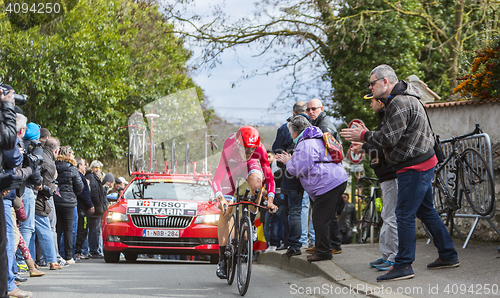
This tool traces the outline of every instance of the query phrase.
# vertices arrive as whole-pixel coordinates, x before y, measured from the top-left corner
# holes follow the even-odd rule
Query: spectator
[[[342,210],[339,221],[339,225],[342,242],[342,244],[348,244],[352,243],[353,233],[353,228],[357,221],[357,216],[356,212],[355,205],[349,202],[349,195],[346,193],[342,194],[342,198],[344,202],[344,207]]]
[[[338,134],[334,125],[327,116],[322,103],[319,99],[311,99],[307,104],[307,108],[306,110],[309,117],[313,126],[320,128],[323,133],[328,132],[339,141]],[[332,219],[332,224],[331,231],[332,229],[331,239],[333,248],[332,253],[337,254],[342,253],[341,242],[342,244],[339,227],[338,220],[335,215]],[[311,248],[305,250],[309,253],[314,253],[316,249],[315,247]],[[336,209],[339,213],[343,207],[340,206]],[[343,200],[341,200],[340,204],[343,204]]]
[[[57,176],[57,172],[55,164],[55,158],[58,154],[59,148],[59,140],[55,138],[49,137],[45,142],[43,148],[43,162],[41,165],[41,170],[43,182],[43,190],[38,192],[35,207],[35,229],[39,246],[45,262],[49,264],[49,268],[52,270],[62,269],[62,267],[57,261],[57,244],[54,242],[58,239],[54,237],[55,225],[55,219],[51,224],[51,217],[56,218],[56,211],[52,195],[57,189],[55,182]]]
[[[306,110],[312,125],[320,128],[322,132],[328,132],[338,140],[339,140],[338,135],[336,128],[328,117],[324,109],[322,102],[318,99],[315,98],[310,100],[307,104],[307,108]]]
[[[107,173],[104,177],[102,181],[102,183],[106,191],[106,195],[108,193],[111,188],[111,186],[114,182],[115,179],[112,173]]]
[[[301,218],[302,202],[304,190],[298,178],[290,174],[286,169],[284,163],[282,165],[284,172],[282,186],[282,188],[286,193],[283,215],[284,217],[285,233],[286,241],[283,241],[289,246],[285,256],[300,255],[301,253],[300,249],[302,245],[300,240],[302,229]],[[290,117],[286,123],[281,126],[278,130],[276,138],[272,148],[274,152],[281,152],[285,151],[292,154],[295,144],[286,125],[290,119]],[[292,112],[293,116],[303,117],[307,122],[310,119],[304,114],[305,108],[305,102],[300,101],[294,104]]]
[[[331,238],[334,231],[332,229],[332,220],[336,216],[338,207],[341,203],[341,195],[345,190],[347,183],[347,174],[341,164],[333,163],[329,154],[325,154],[325,147],[322,140],[323,132],[317,127],[312,126],[306,118],[298,115],[293,117],[287,125],[293,140],[297,143],[293,156],[285,152],[277,155],[277,159],[281,162],[286,164],[287,171],[294,176],[298,176],[303,187],[313,201],[313,223],[316,234],[315,241],[315,251],[313,255],[306,257],[309,262],[324,260],[330,260],[332,257],[332,243]]]
[[[354,146],[352,150],[356,153],[367,152],[370,157],[370,167],[373,168],[381,186],[382,192],[383,205],[381,214],[383,223],[380,233],[379,242],[379,247],[382,257],[370,263],[371,266],[383,271],[387,271],[393,266],[398,250],[398,239],[396,215],[395,212],[397,200],[397,175],[395,170],[390,164],[386,162],[382,147],[372,145],[368,143],[361,143],[353,142]],[[379,117],[379,123],[377,130],[381,127],[385,118],[386,109],[384,104],[380,99],[376,99],[371,96],[366,96],[371,100],[370,105],[373,110]]]
[[[43,147],[46,141],[51,135],[49,130],[45,128],[41,128],[40,131],[40,136],[39,141],[41,142],[42,146]]]
[[[274,213],[266,212],[260,214],[265,216],[264,226],[265,224],[264,232],[266,240],[269,246],[265,251],[276,251],[276,249],[279,245],[280,241],[280,235],[279,233],[282,222],[280,220],[283,209],[283,195],[279,193],[276,193],[273,203],[278,206],[278,210]],[[267,153],[270,166],[275,182],[277,191],[281,187],[281,183],[283,170],[276,165],[275,155],[271,150],[267,150]]]
[[[87,237],[88,233],[88,220],[89,216],[96,212],[91,198],[89,186],[87,180],[84,175],[86,173],[87,163],[83,158],[77,156],[76,160],[77,164],[77,168],[81,179],[84,186],[82,192],[77,195],[78,220],[77,237],[75,245],[75,257],[79,259],[86,259],[82,252],[82,248]]]
[[[55,196],[54,201],[56,209],[57,221],[57,225],[56,227],[59,244],[60,242],[64,231],[64,255],[65,261],[69,264],[74,264],[75,262],[73,258],[73,230],[74,210],[77,203],[77,194],[81,193],[84,187],[83,183],[76,167],[77,164],[74,158],[74,154],[72,148],[69,146],[62,146],[60,150],[55,162],[58,175],[57,179],[59,188],[60,196]]]
[[[378,277],[377,281],[385,281],[412,278],[414,273],[411,265],[415,259],[416,240],[415,217],[419,218],[425,225],[433,237],[433,242],[438,250],[439,258],[426,266],[430,269],[458,267],[460,263],[451,238],[443,222],[433,206],[432,189],[432,180],[437,160],[433,149],[434,139],[417,89],[404,81],[398,81],[397,75],[389,65],[380,65],[370,72],[370,87],[374,98],[380,99],[387,108],[383,124],[378,131],[370,131],[365,127],[359,126],[355,128],[343,129],[341,135],[349,141],[359,142],[364,141],[370,144],[382,147],[387,161],[392,164],[397,173],[398,183],[398,195],[396,209],[398,236],[398,252],[393,267],[384,275]]]
[[[35,204],[37,192],[42,189],[42,179],[39,165],[43,159],[43,149],[41,148],[41,144],[38,140],[40,137],[40,126],[34,123],[28,123],[23,135],[19,134],[18,136],[22,138],[22,146],[24,149],[24,155],[23,168],[31,168],[32,172],[25,180],[26,185],[22,197],[25,210],[27,217],[25,221],[20,223],[19,228],[20,233],[22,234],[26,244],[31,252],[35,252]],[[17,256],[17,262],[24,265],[25,263],[22,253],[18,249]],[[33,161],[35,157],[37,161]]]
[[[15,284],[14,280],[15,278],[12,271],[14,259],[14,229],[11,215],[12,199],[4,197],[11,188],[11,182],[5,178],[0,182],[6,187],[0,190],[1,202],[4,212],[0,212],[0,257],[0,273],[0,297],[6,297],[10,296],[19,297],[31,297],[33,293],[20,290]],[[1,110],[0,125],[0,149],[5,150],[14,150],[18,141],[16,134],[16,115],[14,111],[14,92],[11,87],[7,85],[2,85],[9,88],[8,94],[5,95],[0,91]],[[3,173],[5,169],[4,164],[8,161],[3,155],[3,161],[0,165]],[[18,150],[19,156],[21,154]]]
[[[115,177],[113,185],[108,191],[107,194],[107,198],[110,204],[114,203],[116,202],[123,191],[126,185],[126,180],[122,177]]]
[[[102,256],[99,251],[99,246],[101,234],[101,222],[103,214],[107,209],[108,203],[106,197],[106,192],[100,179],[102,166],[103,164],[97,160],[93,160],[90,166],[90,171],[84,176],[90,183],[89,185],[90,189],[91,199],[95,209],[95,213],[88,217],[88,237],[90,257],[93,258],[101,258]]]

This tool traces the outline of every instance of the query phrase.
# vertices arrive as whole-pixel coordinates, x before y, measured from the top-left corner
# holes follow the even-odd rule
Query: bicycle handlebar
[[[474,131],[471,132],[463,135],[457,136],[455,136],[451,138],[446,140],[442,140],[441,143],[449,142],[452,141],[454,142],[465,138],[473,135],[483,133],[482,129],[480,127],[479,123],[477,123],[476,122]]]
[[[358,179],[357,186],[360,187],[361,181],[364,180],[370,181],[374,183],[378,183],[379,181],[380,180],[376,178],[366,177],[363,176]]]

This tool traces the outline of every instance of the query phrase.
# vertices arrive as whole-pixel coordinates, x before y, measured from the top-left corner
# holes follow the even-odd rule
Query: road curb
[[[292,272],[301,274],[309,277],[320,276],[340,286],[348,288],[352,292],[361,293],[370,297],[383,298],[397,298],[410,297],[396,292],[388,291],[389,284],[384,283],[378,284],[373,284],[357,279],[338,266],[332,261],[324,261],[309,263],[306,258],[310,254],[304,254],[297,256],[289,257],[285,257],[283,252],[275,252],[258,253],[257,263],[268,265]]]

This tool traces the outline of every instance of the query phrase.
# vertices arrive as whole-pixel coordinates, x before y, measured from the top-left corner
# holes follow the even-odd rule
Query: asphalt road
[[[216,265],[212,265],[207,262],[180,261],[145,259],[138,259],[137,263],[129,263],[123,260],[116,264],[108,264],[101,260],[84,260],[80,263],[55,271],[44,269],[46,275],[39,278],[30,278],[19,287],[33,293],[33,297],[69,298],[82,297],[198,297],[239,297],[236,282],[229,286],[225,280],[219,280],[215,275]],[[245,297],[340,297],[363,297],[367,296],[350,292],[348,288],[343,289],[321,277],[309,278],[299,274],[292,273],[269,266],[253,263],[250,287]]]

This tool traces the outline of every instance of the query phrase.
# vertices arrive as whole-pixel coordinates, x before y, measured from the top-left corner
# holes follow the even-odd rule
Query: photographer
[[[11,215],[12,199],[2,197],[8,193],[8,190],[19,187],[19,180],[14,179],[12,175],[4,175],[4,161],[11,162],[13,160],[6,160],[1,150],[0,151],[0,170],[1,174],[0,185],[1,204],[0,208],[4,210],[0,214],[0,255],[5,257],[0,257],[0,297],[7,297],[11,296],[18,297],[31,297],[31,293],[19,290],[14,282],[13,268],[14,256],[14,248],[12,244],[15,242],[14,235],[14,228]],[[0,124],[0,149],[7,151],[15,149],[18,141],[16,134],[16,115],[14,111],[14,92],[10,86],[5,85],[1,85],[0,96],[1,103]]]
[[[40,172],[40,165],[43,161],[43,151],[41,147],[41,143],[38,140],[40,136],[40,126],[34,123],[28,123],[25,127],[24,134],[17,136],[22,139],[22,146],[24,149],[23,157],[24,157],[22,168],[25,169],[31,169],[32,172],[25,181],[24,193],[19,193],[23,200],[27,219],[19,224],[19,230],[23,237],[31,253],[35,254],[35,246],[34,242],[35,236],[35,203],[38,190],[42,190],[42,180]],[[16,254],[17,264],[26,264],[20,250]]]

